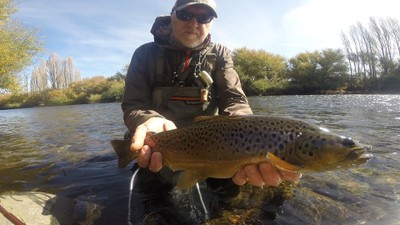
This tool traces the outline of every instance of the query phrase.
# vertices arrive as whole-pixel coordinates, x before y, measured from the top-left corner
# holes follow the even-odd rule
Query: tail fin
[[[131,151],[130,148],[131,143],[130,141],[122,140],[113,140],[112,139],[111,144],[113,147],[118,158],[118,164],[119,168],[124,168],[131,162],[138,157],[138,152]]]

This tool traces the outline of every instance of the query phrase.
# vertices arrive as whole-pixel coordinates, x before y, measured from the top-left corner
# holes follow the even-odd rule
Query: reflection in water
[[[400,218],[400,154],[399,150],[400,136],[400,95],[335,95],[331,96],[293,96],[259,97],[250,98],[251,104],[255,113],[294,117],[318,124],[343,135],[351,137],[365,144],[371,145],[374,157],[368,164],[354,169],[305,175],[295,188],[290,188],[280,196],[287,197],[264,202],[260,193],[266,192],[252,189],[242,192],[243,199],[237,198],[233,200],[239,203],[235,209],[224,210],[223,205],[218,205],[222,218],[214,218],[214,224],[222,224],[224,219],[230,223],[241,219],[238,215],[245,213],[259,223],[278,224],[399,224]],[[103,214],[96,224],[126,224],[128,189],[131,170],[118,170],[116,160],[109,140],[122,138],[125,129],[119,103],[104,104],[32,108],[0,111],[0,191],[26,191],[37,190],[95,203],[105,207]],[[190,195],[176,195],[183,206],[190,207]],[[248,208],[250,203],[254,206],[257,201],[261,202],[262,208]],[[252,213],[262,211],[261,220],[256,219]],[[207,199],[210,203],[215,204],[211,199]],[[241,210],[240,204],[245,205]]]

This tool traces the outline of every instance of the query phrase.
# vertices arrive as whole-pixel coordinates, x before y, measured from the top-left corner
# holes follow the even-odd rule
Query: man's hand
[[[162,157],[161,153],[156,152],[152,153],[150,148],[148,145],[144,145],[144,141],[146,137],[146,132],[160,132],[168,130],[176,129],[176,125],[172,121],[162,118],[154,117],[149,119],[145,122],[137,127],[134,134],[132,138],[132,143],[130,147],[131,151],[139,151],[139,156],[137,160],[138,165],[143,168],[148,167],[151,171],[156,172],[160,171],[163,166],[162,163]]]
[[[232,179],[235,184],[239,185],[243,185],[248,182],[249,184],[260,187],[267,186],[278,186],[283,180],[292,181],[297,181],[303,176],[299,173],[282,171],[277,169],[276,167],[271,164],[266,162],[267,163],[262,163],[258,165],[248,165],[246,166],[235,174]]]

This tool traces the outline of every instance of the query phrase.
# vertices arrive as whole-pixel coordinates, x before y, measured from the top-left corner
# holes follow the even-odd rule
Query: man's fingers
[[[281,175],[280,174],[276,168],[276,167],[269,163],[262,163],[259,165],[259,169],[263,179],[266,185],[271,186],[279,186],[279,185],[282,181]]]
[[[232,178],[233,182],[238,185],[244,185],[247,181],[247,177],[245,172],[244,169],[240,169],[239,171],[235,173],[235,174]]]
[[[244,167],[244,170],[247,177],[249,183],[255,186],[262,187],[266,184],[265,183],[262,176],[261,175],[259,170],[257,166],[258,165],[248,165]]]
[[[136,128],[135,132],[132,138],[132,143],[130,147],[131,151],[137,151],[141,149],[143,147],[145,138],[148,131],[148,129],[146,125],[142,124]]]
[[[144,145],[139,151],[139,155],[137,159],[137,162],[140,167],[145,168],[149,166],[151,157],[151,150],[148,145]]]
[[[156,152],[151,155],[151,159],[149,167],[150,171],[157,172],[159,172],[162,168],[163,167],[162,162],[162,154],[158,152]]]
[[[165,131],[174,129],[178,128],[176,126],[172,121],[166,120],[166,121],[163,125],[163,130]]]

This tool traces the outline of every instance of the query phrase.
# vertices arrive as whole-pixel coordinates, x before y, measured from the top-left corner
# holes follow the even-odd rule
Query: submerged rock
[[[20,224],[39,225],[71,225],[75,224],[90,225],[95,223],[96,219],[100,217],[103,207],[95,204],[83,201],[71,199],[53,194],[41,192],[10,192],[8,193],[4,193],[0,195],[0,205],[2,208],[2,214],[0,214],[0,224],[5,225],[9,225],[18,224],[18,222],[23,222]]]

